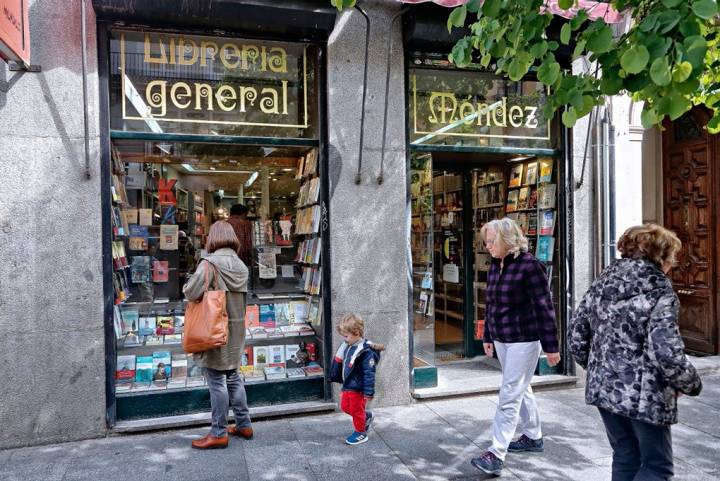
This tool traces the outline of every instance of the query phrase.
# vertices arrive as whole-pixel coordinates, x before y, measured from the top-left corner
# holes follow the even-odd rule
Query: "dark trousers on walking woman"
[[[604,423],[609,441],[613,451],[612,476],[612,481],[663,481],[673,479],[673,458],[670,426],[659,426],[635,420],[614,414],[601,408],[599,410]]]
[[[251,425],[245,389],[237,370],[222,371],[209,368],[205,368],[205,374],[210,394],[212,417],[211,435],[217,437],[223,437],[227,435],[227,417],[229,408],[233,410],[235,417],[235,423],[238,428],[245,428]]]

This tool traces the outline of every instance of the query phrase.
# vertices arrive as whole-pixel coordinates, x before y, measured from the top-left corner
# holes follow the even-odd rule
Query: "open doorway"
[[[518,223],[529,239],[529,251],[546,264],[554,298],[558,300],[557,270],[553,268],[556,259],[557,188],[555,158],[530,155],[473,153],[426,152],[413,154],[411,161],[411,193],[412,205],[411,238],[413,262],[413,287],[414,367],[437,366],[439,376],[447,375],[463,383],[470,377],[499,376],[500,366],[496,359],[488,359],[483,355],[482,340],[485,317],[485,291],[491,259],[481,239],[480,230],[487,221],[508,216]]]

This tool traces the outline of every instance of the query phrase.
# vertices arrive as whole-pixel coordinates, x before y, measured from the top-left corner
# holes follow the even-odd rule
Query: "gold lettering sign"
[[[441,137],[496,138],[537,140],[546,141],[550,139],[549,121],[542,117],[541,107],[545,97],[543,87],[537,82],[513,82],[473,72],[443,71],[418,69],[410,72],[411,101],[410,118],[413,141],[420,143]]]
[[[147,122],[176,122],[299,129],[308,127],[308,92],[306,47],[301,44],[260,43],[236,39],[217,38],[150,33],[123,32],[120,36],[119,68],[121,77],[122,119],[127,120],[143,120]]]

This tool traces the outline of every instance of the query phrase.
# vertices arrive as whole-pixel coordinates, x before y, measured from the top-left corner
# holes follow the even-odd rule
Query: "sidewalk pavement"
[[[209,481],[231,480],[264,481],[337,481],[472,480],[489,479],[470,464],[470,459],[479,455],[489,442],[497,396],[477,396],[418,403],[408,406],[378,409],[368,443],[352,448],[342,443],[351,430],[350,417],[340,413],[255,422],[255,438],[249,441],[232,438],[229,449],[203,452],[190,449],[190,441],[206,433],[206,428],[117,436],[102,439],[40,447],[0,451],[0,481],[74,481],[78,480]],[[610,479],[611,452],[597,410],[584,404],[582,388],[541,392],[537,394],[545,438],[545,453],[509,454],[501,480],[567,480],[590,481]],[[676,481],[707,481],[720,479],[720,373],[705,374],[703,394],[696,398],[682,397],[680,403],[680,423],[673,428]]]

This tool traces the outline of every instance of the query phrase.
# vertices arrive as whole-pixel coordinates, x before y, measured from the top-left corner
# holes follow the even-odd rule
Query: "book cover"
[[[547,183],[552,182],[553,162],[554,164],[553,158],[541,158],[539,162],[540,164],[539,175],[540,173],[539,183]]]
[[[188,380],[193,379],[197,380],[197,379],[201,380],[201,386],[204,382],[204,378],[203,374],[202,369],[195,361],[193,355],[187,355],[187,376]]]
[[[188,363],[186,354],[173,354],[171,361],[171,377],[173,380],[180,379],[184,380],[187,376],[187,367]]]
[[[150,260],[150,256],[135,256],[132,258],[131,271],[131,283],[143,283],[150,282],[151,278]]]
[[[252,364],[257,367],[267,365],[269,359],[268,346],[254,346],[253,351],[253,360]]]
[[[275,303],[274,307],[275,327],[285,326],[290,324],[290,320],[289,303],[285,302],[280,303]]]
[[[252,339],[266,339],[268,336],[267,332],[265,328],[261,326],[254,326],[250,328],[249,329]],[[268,328],[271,329],[275,329],[273,328]]]
[[[124,209],[120,211],[123,217],[126,224],[130,225],[134,224],[138,224],[138,209]],[[131,233],[131,229],[130,230]]]
[[[138,356],[136,359],[136,372],[135,379],[136,383],[145,383],[149,384],[152,380],[153,376],[153,356]]]
[[[540,209],[554,209],[556,202],[556,184],[544,184],[539,187],[538,192],[538,205]]]
[[[124,309],[121,311],[122,327],[122,333],[123,335],[127,334],[131,332],[137,333],[140,325],[139,320],[139,311],[134,309]]]
[[[165,335],[163,339],[164,340],[164,344],[169,345],[177,345],[182,343],[182,335],[180,334],[168,334],[170,335]]]
[[[535,212],[530,212],[528,215],[528,232],[527,232],[529,236],[535,236],[537,233],[537,213]]]
[[[159,335],[174,334],[174,316],[170,315],[157,315],[157,325],[156,334]]]
[[[319,268],[313,271],[313,275],[312,280],[310,293],[313,295],[319,295],[321,290],[321,282],[322,272]]]
[[[523,172],[523,165],[524,164],[520,163],[514,166],[513,166],[510,172],[510,177],[508,185],[510,187],[518,187],[522,184]]]
[[[156,283],[163,283],[168,282],[169,278],[169,261],[164,260],[162,261],[153,261],[152,266],[152,281]]]
[[[168,351],[159,351],[153,352],[152,361],[153,381],[163,381],[168,379],[171,374],[171,353]]]
[[[297,354],[300,348],[299,344],[284,345],[285,351],[284,358],[285,366],[288,368],[292,368],[301,367],[302,363],[298,358]]]
[[[540,236],[537,243],[536,250],[536,258],[543,262],[552,262],[554,247],[554,237],[548,236]]]
[[[290,310],[292,313],[292,321],[296,323],[302,323],[307,322],[308,318],[308,311],[309,307],[307,301],[290,301]]]
[[[163,336],[159,336],[152,334],[154,335],[149,335],[144,337],[145,341],[145,345],[148,346],[163,345],[164,341]]]
[[[554,234],[555,220],[555,211],[551,210],[541,211],[540,224],[540,235],[548,236],[552,236]]]
[[[116,383],[115,389],[116,393],[120,393],[132,391],[134,385],[132,381],[133,380],[125,382],[120,382]]]
[[[518,204],[519,194],[518,190],[512,190],[508,192],[506,208],[506,212],[510,213],[516,211]]]
[[[308,377],[313,376],[321,376],[325,373],[324,372],[322,367],[316,363],[311,363],[303,368],[303,369]]]
[[[254,359],[253,358],[253,347],[251,346],[246,346],[245,345],[243,354],[241,358],[241,367],[253,366]]]
[[[147,314],[140,318],[139,331],[139,336],[145,336],[154,335],[156,331],[156,318],[154,314]]]
[[[253,327],[260,326],[260,307],[256,303],[252,305],[247,305],[246,310],[245,324],[247,328]]]
[[[282,366],[268,366],[263,369],[264,370],[265,378],[268,380],[277,380],[286,378],[286,369]]]
[[[536,162],[532,162],[527,164],[524,185],[534,185],[537,183],[538,163]]]
[[[148,247],[148,240],[149,234],[147,226],[137,225],[129,225],[129,249],[133,251],[147,251]]]
[[[256,368],[247,371],[243,371],[245,383],[250,384],[264,381],[265,377],[264,372],[262,368]]]
[[[151,226],[152,224],[152,209],[140,209],[138,210],[139,216],[139,224],[143,226]]]
[[[262,304],[260,306],[259,317],[261,326],[269,328],[275,328],[275,319],[274,304]]]
[[[160,225],[160,250],[178,250],[178,225]]]
[[[277,258],[274,249],[264,249],[258,252],[257,261],[259,269],[259,277],[262,279],[277,279]]]
[[[121,356],[117,356],[117,361],[115,377],[116,380],[126,382],[131,382],[135,379],[136,373],[136,356],[132,355],[123,355]]]
[[[285,366],[285,346],[281,345],[269,345],[268,348],[268,366]]]
[[[286,369],[287,377],[290,378],[302,378],[306,377],[305,371],[301,368],[288,368]]]
[[[179,314],[181,315],[176,314],[174,317],[174,328],[175,334],[182,333],[184,330],[184,324],[185,318],[184,314]]]
[[[519,190],[517,206],[517,209],[528,209],[529,203],[530,187],[523,187]]]

